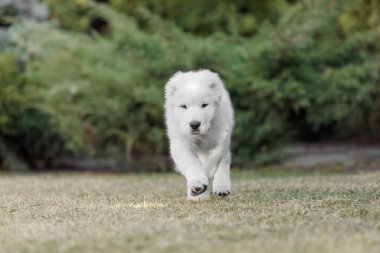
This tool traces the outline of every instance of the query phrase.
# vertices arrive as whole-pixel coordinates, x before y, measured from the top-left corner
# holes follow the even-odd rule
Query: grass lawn
[[[283,174],[264,175],[247,171],[233,173],[233,194],[226,198],[216,198],[200,203],[188,203],[185,198],[184,180],[177,174],[110,175],[98,174],[50,174],[16,175],[0,174],[0,252],[136,252],[290,252],[380,252],[380,172],[353,174],[311,174],[307,175]]]

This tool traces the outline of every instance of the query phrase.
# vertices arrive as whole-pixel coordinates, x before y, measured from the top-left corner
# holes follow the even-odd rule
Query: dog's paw
[[[195,196],[199,195],[203,193],[207,190],[208,186],[204,184],[205,185],[199,186],[193,186],[190,190],[190,192],[191,196]]]
[[[210,191],[208,184],[209,183],[207,178],[198,178],[196,179],[189,179],[188,182],[188,199],[191,200],[196,200],[194,201],[202,200],[208,197],[209,193],[209,189]]]
[[[196,196],[201,194],[205,192],[208,188],[208,185],[209,183],[207,178],[191,178],[187,180],[188,194],[192,196]]]
[[[215,178],[213,184],[213,192],[216,196],[220,196],[223,197],[229,195],[231,192],[231,182],[229,178],[218,178],[220,179]]]
[[[217,196],[223,197],[228,196],[231,192],[228,190],[224,191],[214,191],[214,194]]]

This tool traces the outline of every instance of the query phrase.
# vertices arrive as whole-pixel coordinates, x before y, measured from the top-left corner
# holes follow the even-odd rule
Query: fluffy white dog
[[[176,166],[176,169],[184,175],[187,181],[187,193],[188,199],[197,201],[206,199],[210,196],[211,186],[212,184],[212,192],[218,196],[228,196],[231,192],[230,165],[231,158],[230,149],[230,139],[234,123],[233,110],[228,93],[224,87],[223,83],[217,74],[207,70],[198,70],[200,71],[178,72],[173,75],[167,83],[165,89],[165,112],[167,128],[167,132],[170,143],[170,152]]]

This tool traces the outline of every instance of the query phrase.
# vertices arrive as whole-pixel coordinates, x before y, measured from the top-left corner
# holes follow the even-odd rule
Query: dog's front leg
[[[203,166],[209,179],[213,179],[223,155],[225,147],[224,147],[222,143],[221,145],[217,145],[214,149],[210,150],[209,150],[208,154],[203,160]]]
[[[177,168],[185,177],[187,181],[187,195],[189,200],[197,201],[207,199],[209,196],[210,189],[209,185],[209,181],[205,171],[203,168],[201,163],[195,154],[191,149],[186,142],[180,141],[172,141],[170,148],[171,155],[175,163]]]
[[[215,173],[214,178],[212,185],[212,190],[215,195],[220,196],[226,196],[230,194],[231,192],[231,186],[230,171],[231,155],[229,149],[226,149],[222,156]]]
[[[231,194],[230,166],[231,157],[230,152],[228,148],[223,149],[217,148],[219,149],[212,150],[204,164],[208,176],[211,180],[212,184],[212,190],[215,195],[220,196],[225,196]]]
[[[230,169],[231,155],[229,150],[230,140],[230,131],[226,130],[223,137],[216,147],[209,151],[209,155],[204,165],[208,174],[209,178],[211,178],[212,184],[212,190],[215,195],[220,196],[225,196],[231,194],[231,188]]]

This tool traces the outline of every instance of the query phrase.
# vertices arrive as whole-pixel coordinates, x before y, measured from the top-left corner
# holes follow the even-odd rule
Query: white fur
[[[208,70],[198,70],[200,71],[178,72],[171,77],[167,83],[165,89],[165,111],[167,130],[170,143],[170,152],[176,166],[176,169],[184,175],[187,181],[187,195],[189,200],[203,200],[208,198],[211,190],[216,195],[228,195],[231,191],[230,168],[231,155],[229,150],[231,133],[234,125],[233,110],[228,93],[224,87],[223,83],[217,74]],[[189,124],[196,121],[201,123],[198,132],[193,131]],[[206,186],[208,188],[202,193],[196,194],[203,191]],[[191,192],[195,189],[195,194]]]

